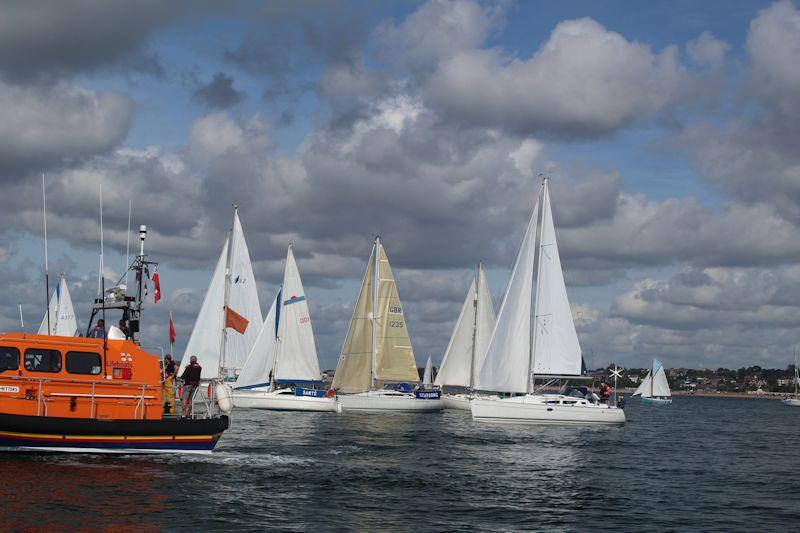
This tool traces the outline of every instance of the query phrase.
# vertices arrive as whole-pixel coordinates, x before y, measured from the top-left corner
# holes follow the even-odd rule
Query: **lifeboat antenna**
[[[48,256],[47,233],[46,201],[45,182],[44,173],[42,173],[43,212],[44,245],[44,259],[46,292],[45,305],[47,320],[48,335],[52,334],[50,319],[49,294],[49,279]]]
[[[24,323],[22,307],[21,303],[22,302],[18,303],[20,317],[21,327],[21,328],[24,333]],[[48,311],[49,313],[49,309],[48,307]]]
[[[129,199],[128,225],[127,237],[126,252],[126,258],[124,267],[125,271],[125,286],[127,292],[128,280],[128,273],[130,269],[130,262],[129,258],[130,248],[130,238],[131,224],[132,204],[132,200]]]

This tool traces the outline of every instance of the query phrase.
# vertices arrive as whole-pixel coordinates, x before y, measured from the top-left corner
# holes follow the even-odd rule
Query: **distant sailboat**
[[[238,214],[238,208],[235,208],[233,226],[224,244],[181,362],[180,375],[188,364],[190,356],[195,355],[202,368],[202,379],[232,379],[242,367],[255,342],[263,323],[257,291],[249,253],[242,226]],[[226,306],[249,322],[243,333],[230,332],[222,326],[226,323]]]
[[[48,307],[48,309],[41,323],[38,333],[42,335],[69,336],[71,337],[76,335],[78,328],[74,308],[65,277],[62,273],[59,283],[56,286]]]
[[[548,179],[544,178],[532,215],[523,237],[498,315],[497,321],[482,365],[477,377],[476,388],[485,391],[512,393],[512,397],[491,399],[477,398],[470,400],[473,420],[487,422],[541,424],[557,423],[572,424],[608,424],[625,423],[625,412],[615,406],[597,403],[585,398],[556,394],[534,393],[535,376],[553,382],[557,380],[581,378],[582,356],[568,300],[556,239],[549,194]],[[532,310],[534,267],[537,261],[535,303]],[[542,207],[538,240],[536,236],[540,202]]]
[[[490,290],[482,265],[479,263],[477,272],[471,283],[435,381],[438,386],[462,387],[467,389],[467,394],[457,394],[447,393],[443,395],[444,408],[470,410],[470,399],[474,396],[473,391],[477,374],[482,364],[496,320]]]
[[[635,391],[632,396],[641,396],[643,402],[651,403],[656,405],[672,403],[671,393],[663,365],[659,360],[654,359],[651,369]]]
[[[424,371],[422,383],[423,388],[429,389],[434,386],[432,375],[432,360],[429,354]]]
[[[794,397],[788,396],[781,401],[786,405],[791,406],[795,406],[800,407],[800,395],[798,389],[800,386],[800,370],[798,367],[797,353],[795,351],[794,376]]]
[[[283,284],[272,304],[263,326],[235,383],[233,395],[235,407],[281,410],[320,411],[336,411],[335,398],[325,396],[325,390],[300,387],[305,383],[321,383],[322,379],[315,344],[313,331],[304,290],[291,245],[288,246]]]
[[[359,293],[333,381],[333,388],[337,391],[338,409],[345,411],[355,410],[374,411],[393,410],[416,411],[437,411],[443,409],[443,405],[438,391],[412,391],[409,384],[418,382],[419,377],[403,311],[390,265],[380,239],[376,238]],[[383,388],[390,384],[400,384],[392,388]]]

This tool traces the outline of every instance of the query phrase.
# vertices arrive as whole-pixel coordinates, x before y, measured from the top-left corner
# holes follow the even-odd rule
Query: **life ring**
[[[328,389],[326,392],[325,397],[328,398],[333,398],[336,396],[336,392],[332,389]]]

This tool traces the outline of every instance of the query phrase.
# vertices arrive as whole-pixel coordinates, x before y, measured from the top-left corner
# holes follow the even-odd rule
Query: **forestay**
[[[476,381],[476,389],[490,391],[513,392],[526,392],[528,385],[528,373],[530,357],[530,325],[535,246],[535,236],[539,207],[538,196],[533,212],[522,239],[497,317],[497,321],[482,365]]]

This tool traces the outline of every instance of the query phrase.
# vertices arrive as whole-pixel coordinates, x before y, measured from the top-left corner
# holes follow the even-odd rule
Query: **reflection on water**
[[[4,482],[0,486],[5,529],[84,527],[88,529],[138,527],[149,529],[314,529],[363,530],[413,528],[425,530],[514,529],[637,529],[646,524],[653,529],[737,529],[756,520],[760,529],[787,529],[793,522],[798,499],[796,476],[800,461],[795,444],[800,436],[800,412],[771,401],[679,397],[671,407],[645,409],[637,402],[630,403],[627,426],[602,428],[513,426],[474,424],[466,412],[455,411],[433,414],[355,414],[240,411],[212,456],[178,455],[133,457],[1,454]]]

